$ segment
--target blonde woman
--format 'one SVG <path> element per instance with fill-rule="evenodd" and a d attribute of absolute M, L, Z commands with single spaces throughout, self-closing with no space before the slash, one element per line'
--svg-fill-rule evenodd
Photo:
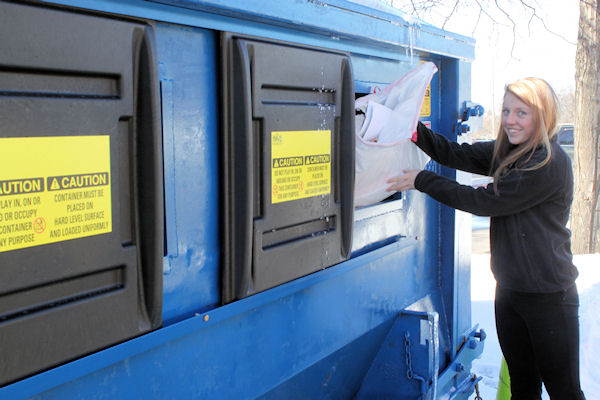
<path fill-rule="evenodd" d="M 388 181 L 390 190 L 402 191 L 416 189 L 451 207 L 490 218 L 491 267 L 497 283 L 495 303 L 496 326 L 500 345 L 508 366 L 511 380 L 512 399 L 540 399 L 542 381 L 552 400 L 584 399 L 579 380 L 579 301 L 575 282 L 578 272 L 572 261 L 569 231 L 566 226 L 573 197 L 573 177 L 570 159 L 556 141 L 556 130 L 558 103 L 554 91 L 543 79 L 525 78 L 505 86 L 501 125 L 495 141 L 460 145 L 434 133 L 420 123 L 413 141 L 437 162 L 451 168 L 494 177 L 493 185 L 475 189 L 428 171 L 409 171 Z"/>

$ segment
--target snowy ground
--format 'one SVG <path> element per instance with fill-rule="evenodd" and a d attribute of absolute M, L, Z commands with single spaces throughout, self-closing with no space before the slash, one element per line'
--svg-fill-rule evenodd
<path fill-rule="evenodd" d="M 600 369 L 600 320 L 597 315 L 600 308 L 600 254 L 574 256 L 574 262 L 580 273 L 577 283 L 580 296 L 580 328 L 581 344 L 580 348 L 581 384 L 587 399 L 600 399 L 600 382 L 598 378 Z M 486 331 L 487 337 L 482 357 L 474 362 L 472 372 L 483 378 L 479 385 L 481 395 L 484 400 L 496 400 L 496 391 L 501 360 L 502 356 L 497 339 L 495 328 L 493 302 L 495 287 L 495 282 L 491 273 L 489 263 L 489 253 L 479 252 L 474 248 L 472 256 L 472 267 L 471 271 L 472 287 L 472 318 L 473 324 L 477 324 Z M 481 229 L 481 222 L 474 218 L 474 230 Z M 549 399 L 545 393 L 543 399 Z"/>

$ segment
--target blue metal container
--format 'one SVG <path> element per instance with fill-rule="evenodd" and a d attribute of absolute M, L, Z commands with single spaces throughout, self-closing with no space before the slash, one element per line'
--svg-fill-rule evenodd
<path fill-rule="evenodd" d="M 270 281 L 262 287 L 224 298 L 224 278 L 226 220 L 226 171 L 231 160 L 224 156 L 223 38 L 232 35 L 247 41 L 324 53 L 345 59 L 356 97 L 384 88 L 422 61 L 433 61 L 439 69 L 430 86 L 430 111 L 420 118 L 437 131 L 456 141 L 470 92 L 470 63 L 474 55 L 475 41 L 408 18 L 399 12 L 377 9 L 345 0 L 284 0 L 273 2 L 254 0 L 54 0 L 20 6 L 35 9 L 36 16 L 51 13 L 68 21 L 82 16 L 132 25 L 134 43 L 143 29 L 146 34 L 139 57 L 147 56 L 157 70 L 133 71 L 155 84 L 156 111 L 159 150 L 147 144 L 160 159 L 162 178 L 152 190 L 142 185 L 131 193 L 153 192 L 162 210 L 149 219 L 160 228 L 154 250 L 162 248 L 162 285 L 140 271 L 140 298 L 154 294 L 138 303 L 151 322 L 107 344 L 99 340 L 76 353 L 35 366 L 8 379 L 0 389 L 0 399 L 209 398 L 219 399 L 268 398 L 330 398 L 467 399 L 478 379 L 470 373 L 471 361 L 481 353 L 485 336 L 472 326 L 470 304 L 470 216 L 446 207 L 415 191 L 372 206 L 339 212 L 350 218 L 351 247 L 338 258 L 297 276 Z M 61 324 L 76 326 L 81 323 L 68 310 L 83 299 L 76 297 L 61 305 Z M 454 179 L 466 178 L 431 162 L 428 168 Z M 64 37 L 77 37 L 87 24 L 72 24 Z M 135 282 L 128 279 L 101 296 L 109 297 Z M 115 311 L 112 332 L 127 315 Z M 50 53 L 70 46 L 65 38 Z M 290 130 L 310 130 L 319 128 L 308 124 Z M 78 134 L 92 134 L 82 122 Z M 16 74 L 30 74 L 30 69 L 18 67 Z M 90 238 L 74 238 L 69 243 L 82 243 Z M 14 18 L 9 7 L 1 18 Z M 90 75 L 106 77 L 89 66 Z M 132 90 L 146 85 L 141 77 Z M 0 71 L 12 60 L 0 60 Z M 151 257 L 142 252 L 140 265 Z M 145 157 L 141 154 L 130 155 L 132 160 Z M 113 202 L 113 227 L 117 218 Z M 297 77 L 290 75 L 290 88 Z M 295 252 L 300 257 L 311 251 Z M 279 265 L 287 266 L 283 255 Z M 331 121 L 332 132 L 339 128 Z M 148 216 L 140 211 L 139 220 Z"/>

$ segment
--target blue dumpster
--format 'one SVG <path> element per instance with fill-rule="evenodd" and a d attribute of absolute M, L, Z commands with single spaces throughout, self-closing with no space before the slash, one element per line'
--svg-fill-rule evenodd
<path fill-rule="evenodd" d="M 429 61 L 439 68 L 428 89 L 419 119 L 450 139 L 469 140 L 470 66 L 475 41 L 406 17 L 402 13 L 344 0 L 283 0 L 276 2 L 237 0 L 51 0 L 47 2 L 0 2 L 0 289 L 0 399 L 123 399 L 384 398 L 407 399 L 468 398 L 478 379 L 470 371 L 472 360 L 482 353 L 485 336 L 470 320 L 470 216 L 450 209 L 417 192 L 401 193 L 367 207 L 354 207 L 355 99 L 382 89 L 422 62 Z M 432 163 L 426 167 L 453 179 L 464 180 L 461 174 Z"/>

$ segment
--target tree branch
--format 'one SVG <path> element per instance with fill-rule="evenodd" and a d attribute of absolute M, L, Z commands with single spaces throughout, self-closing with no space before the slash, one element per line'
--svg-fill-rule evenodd
<path fill-rule="evenodd" d="M 414 0 L 411 0 L 411 4 L 413 9 L 414 14 L 418 16 L 418 14 L 416 6 Z"/>
<path fill-rule="evenodd" d="M 451 12 L 447 15 L 441 27 L 442 30 L 445 30 L 445 26 L 446 24 L 451 18 L 454 14 L 457 8 L 459 1 L 460 0 L 456 0 L 453 7 Z"/>
<path fill-rule="evenodd" d="M 511 46 L 511 50 L 510 54 L 513 59 L 518 60 L 514 55 L 514 51 L 516 43 L 516 25 L 515 21 L 511 18 L 510 14 L 500 7 L 498 3 L 498 0 L 494 0 L 496 6 L 505 16 L 511 23 L 512 25 L 513 38 Z"/>
<path fill-rule="evenodd" d="M 476 25 L 473 30 L 473 36 L 479 23 L 480 18 L 482 14 L 487 16 L 491 21 L 495 22 L 495 20 L 485 9 L 481 3 L 480 0 L 475 0 L 475 2 L 479 7 L 478 19 Z"/>
<path fill-rule="evenodd" d="M 555 32 L 548 28 L 543 18 L 540 17 L 537 12 L 537 9 L 526 2 L 526 0 L 520 0 L 521 4 L 532 12 L 532 14 L 528 24 L 528 29 L 530 32 L 530 25 L 534 18 L 538 20 L 542 25 L 546 31 L 572 45 L 576 45 L 576 43 L 570 41 L 563 36 Z"/>

